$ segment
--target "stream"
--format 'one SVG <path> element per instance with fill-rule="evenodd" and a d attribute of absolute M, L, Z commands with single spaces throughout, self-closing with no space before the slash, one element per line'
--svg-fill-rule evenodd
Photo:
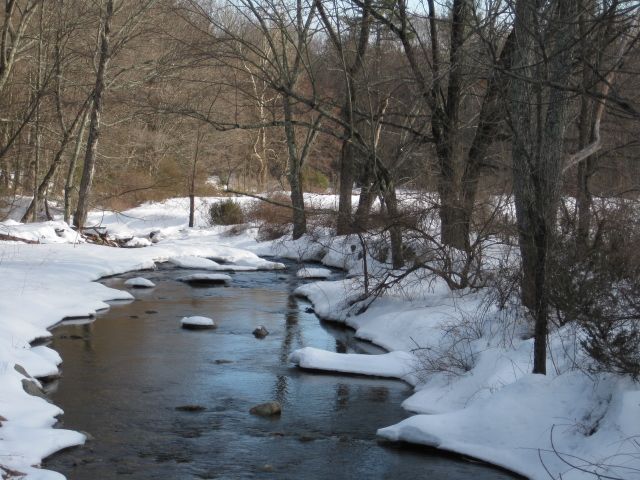
<path fill-rule="evenodd" d="M 294 276 L 298 266 L 288 262 L 286 271 L 235 272 L 230 287 L 193 287 L 174 280 L 180 275 L 197 272 L 162 264 L 157 270 L 132 273 L 102 280 L 107 286 L 124 289 L 125 279 L 141 275 L 157 284 L 153 290 L 131 289 L 136 301 L 114 303 L 110 309 L 99 313 L 95 321 L 69 321 L 54 329 L 51 346 L 63 356 L 62 377 L 47 387 L 51 399 L 65 411 L 58 426 L 86 432 L 92 437 L 85 446 L 61 452 L 47 459 L 43 467 L 63 473 L 70 480 L 147 479 L 162 480 L 185 479 L 401 479 L 494 480 L 520 478 L 488 466 L 420 448 L 378 442 L 376 428 L 391 425 L 409 416 L 399 405 L 413 390 L 401 381 L 354 376 L 312 373 L 292 367 L 286 359 L 292 351 L 307 345 L 340 352 L 383 353 L 374 345 L 356 340 L 351 330 L 318 320 L 307 302 L 291 295 L 301 281 Z M 219 326 L 215 330 L 189 331 L 180 328 L 179 319 L 191 315 L 211 316 Z M 254 416 L 248 412 L 253 405 L 273 400 L 282 403 L 282 415 L 270 418 Z M 251 331 L 261 324 L 271 333 L 264 339 L 255 339 Z M 203 407 L 200 411 L 183 411 L 175 408 L 187 405 Z"/>

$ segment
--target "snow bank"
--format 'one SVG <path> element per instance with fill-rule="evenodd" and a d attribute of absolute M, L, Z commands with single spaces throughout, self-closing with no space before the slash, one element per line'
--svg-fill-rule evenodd
<path fill-rule="evenodd" d="M 527 328 L 513 312 L 500 312 L 486 306 L 483 292 L 450 292 L 446 285 L 416 272 L 378 298 L 361 314 L 363 260 L 373 272 L 381 266 L 363 253 L 358 237 L 325 237 L 257 243 L 253 228 L 238 236 L 227 236 L 225 227 L 205 228 L 208 204 L 221 199 L 197 199 L 196 228 L 186 229 L 188 199 L 176 199 L 156 204 L 145 204 L 126 213 L 92 212 L 90 223 L 106 226 L 110 234 L 124 238 L 153 238 L 153 246 L 137 249 L 119 249 L 79 243 L 76 234 L 60 221 L 23 225 L 11 220 L 0 223 L 0 233 L 37 241 L 39 246 L 0 241 L 0 271 L 4 284 L 0 294 L 0 415 L 6 419 L 0 428 L 0 464 L 26 473 L 29 479 L 58 479 L 62 476 L 32 467 L 56 449 L 84 442 L 82 434 L 51 428 L 61 410 L 38 397 L 28 395 L 21 386 L 25 377 L 12 367 L 19 363 L 31 377 L 55 375 L 60 358 L 47 347 L 30 348 L 30 340 L 51 335 L 47 329 L 65 317 L 84 317 L 108 307 L 107 300 L 133 298 L 128 292 L 114 290 L 92 281 L 107 275 L 148 268 L 172 258 L 198 257 L 212 259 L 201 264 L 221 266 L 207 269 L 283 269 L 283 264 L 266 260 L 257 255 L 280 255 L 301 260 L 320 260 L 324 265 L 348 269 L 348 279 L 316 282 L 300 286 L 295 293 L 309 298 L 320 318 L 343 322 L 357 330 L 355 335 L 387 348 L 389 354 L 369 356 L 340 354 L 307 348 L 292 353 L 291 360 L 304 368 L 401 378 L 415 386 L 415 393 L 402 404 L 417 415 L 377 431 L 381 437 L 424 444 L 482 459 L 539 480 L 555 477 L 570 480 L 597 478 L 589 473 L 628 480 L 640 479 L 640 385 L 629 380 L 605 375 L 590 376 L 573 368 L 588 361 L 575 352 L 576 339 L 567 329 L 552 333 L 549 339 L 551 354 L 547 376 L 532 375 L 532 342 Z M 328 205 L 336 199 L 318 197 Z M 439 358 L 447 360 L 443 365 L 433 361 Z"/>
<path fill-rule="evenodd" d="M 296 274 L 298 278 L 317 279 L 326 279 L 330 277 L 332 272 L 328 269 L 322 268 L 316 268 L 306 267 L 298 270 Z"/>
<path fill-rule="evenodd" d="M 401 351 L 378 355 L 356 354 L 341 354 L 311 347 L 306 347 L 293 352 L 288 360 L 302 368 L 329 371 L 343 372 L 364 375 L 396 378 L 404 380 L 411 381 L 416 368 L 416 359 L 412 354 Z"/>
<path fill-rule="evenodd" d="M 30 377 L 48 377 L 57 375 L 61 360 L 57 353 L 46 347 L 31 347 L 31 341 L 52 336 L 48 330 L 64 318 L 92 317 L 98 311 L 109 307 L 108 300 L 133 300 L 131 293 L 110 288 L 94 281 L 100 278 L 135 270 L 152 269 L 156 263 L 178 258 L 208 257 L 224 262 L 220 269 L 235 270 L 280 269 L 285 265 L 261 258 L 246 248 L 256 248 L 257 244 L 250 234 L 234 237 L 221 236 L 225 232 L 218 228 L 184 229 L 188 216 L 171 202 L 161 204 L 143 206 L 132 213 L 149 212 L 151 220 L 135 218 L 127 211 L 125 215 L 92 213 L 90 223 L 102 218 L 109 232 L 124 238 L 144 239 L 137 246 L 144 244 L 146 248 L 113 248 L 84 243 L 66 223 L 58 221 L 24 225 L 12 220 L 0 223 L 0 233 L 37 242 L 39 244 L 27 244 L 10 241 L 0 242 L 0 276 L 4 279 L 0 295 L 0 476 L 3 467 L 25 473 L 27 479 L 60 480 L 62 475 L 37 468 L 42 459 L 60 449 L 83 443 L 86 438 L 80 433 L 52 428 L 62 411 L 42 398 L 28 394 L 23 388 L 22 380 L 31 381 L 13 368 L 19 364 Z M 130 279 L 128 286 L 141 285 L 144 279 Z M 156 244 L 147 240 L 152 231 Z M 208 265 L 217 263 L 206 259 Z M 229 279 L 227 275 L 214 274 Z"/>
<path fill-rule="evenodd" d="M 346 239 L 335 239 L 322 262 L 350 268 L 349 278 L 336 282 L 321 281 L 297 287 L 296 294 L 308 297 L 320 318 L 344 323 L 356 329 L 356 337 L 371 341 L 392 352 L 385 355 L 365 356 L 328 352 L 306 348 L 293 352 L 289 359 L 301 367 L 348 373 L 397 377 L 415 385 L 415 393 L 402 404 L 407 410 L 418 413 L 397 424 L 379 429 L 378 434 L 387 440 L 417 443 L 478 458 L 537 480 L 559 478 L 571 480 L 601 478 L 640 479 L 640 446 L 636 440 L 640 434 L 640 385 L 628 379 L 605 375 L 588 374 L 575 368 L 589 362 L 576 347 L 580 342 L 568 326 L 550 335 L 550 356 L 546 376 L 532 374 L 533 343 L 528 326 L 515 311 L 498 311 L 487 303 L 483 292 L 451 292 L 443 282 L 416 275 L 388 290 L 359 315 L 363 285 L 358 265 Z"/>
<path fill-rule="evenodd" d="M 145 278 L 141 277 L 135 277 L 124 281 L 124 285 L 136 288 L 152 288 L 156 286 L 153 282 Z"/>

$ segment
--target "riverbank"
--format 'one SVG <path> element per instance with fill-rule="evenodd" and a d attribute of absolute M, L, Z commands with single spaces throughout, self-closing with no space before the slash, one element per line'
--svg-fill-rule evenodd
<path fill-rule="evenodd" d="M 74 244 L 75 233 L 59 221 L 33 225 L 10 225 L 12 234 L 38 240 L 41 244 L 27 244 L 16 242 L 0 242 L 0 274 L 4 281 L 0 295 L 0 471 L 24 473 L 28 479 L 48 480 L 65 478 L 60 474 L 35 468 L 44 458 L 58 450 L 83 443 L 86 438 L 81 433 L 52 428 L 62 411 L 41 397 L 28 394 L 23 387 L 24 382 L 40 383 L 37 378 L 57 376 L 61 357 L 53 350 L 45 346 L 32 347 L 31 342 L 52 336 L 48 329 L 67 317 L 92 317 L 99 310 L 109 308 L 107 301 L 133 299 L 129 292 L 109 288 L 95 281 L 101 278 L 129 271 L 154 268 L 155 262 L 167 261 L 173 257 L 195 256 L 211 258 L 240 267 L 252 267 L 256 269 L 278 269 L 282 264 L 265 260 L 246 250 L 222 244 L 219 229 L 177 232 L 153 247 L 124 249 L 87 244 Z"/>
<path fill-rule="evenodd" d="M 49 335 L 46 329 L 65 316 L 83 316 L 105 307 L 107 300 L 129 297 L 127 293 L 92 282 L 103 276 L 152 267 L 154 262 L 185 255 L 208 257 L 243 266 L 275 267 L 256 255 L 277 255 L 316 261 L 347 270 L 347 279 L 335 282 L 315 282 L 299 288 L 297 293 L 310 299 L 318 316 L 354 327 L 357 337 L 371 341 L 394 353 L 376 363 L 370 359 L 306 349 L 292 353 L 291 360 L 306 368 L 398 377 L 414 385 L 417 391 L 402 404 L 417 415 L 379 431 L 380 437 L 422 444 L 475 457 L 535 479 L 588 479 L 597 474 L 630 480 L 640 478 L 640 450 L 636 441 L 640 428 L 640 386 L 628 379 L 606 375 L 592 375 L 576 367 L 589 365 L 579 348 L 579 333 L 564 327 L 550 335 L 549 376 L 531 375 L 533 341 L 529 327 L 517 309 L 498 310 L 486 299 L 487 292 L 451 291 L 442 281 L 417 273 L 386 292 L 363 312 L 363 304 L 350 305 L 360 296 L 363 282 L 359 239 L 315 237 L 295 242 L 256 242 L 254 229 L 230 237 L 223 228 L 184 229 L 187 199 L 133 209 L 125 216 L 101 215 L 108 229 L 138 239 L 146 248 L 126 249 L 70 244 L 75 234 L 60 224 L 28 226 L 12 225 L 12 233 L 52 244 L 31 245 L 0 242 L 2 278 L 7 279 L 0 297 L 0 333 L 3 368 L 0 378 L 0 413 L 4 418 L 0 443 L 0 464 L 28 473 L 30 478 L 57 479 L 59 475 L 30 467 L 54 449 L 82 442 L 81 434 L 51 429 L 59 410 L 37 397 L 28 397 L 20 385 L 24 377 L 11 367 L 18 362 L 34 377 L 55 374 L 59 357 L 47 347 L 29 348 L 30 340 Z M 158 231 L 159 242 L 151 245 L 149 233 Z M 375 261 L 366 256 L 369 266 L 375 268 Z"/>

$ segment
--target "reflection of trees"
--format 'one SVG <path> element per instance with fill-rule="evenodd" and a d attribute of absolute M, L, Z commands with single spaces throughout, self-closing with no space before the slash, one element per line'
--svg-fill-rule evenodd
<path fill-rule="evenodd" d="M 294 340 L 298 346 L 304 346 L 304 340 L 299 323 L 299 306 L 298 301 L 293 293 L 297 285 L 297 280 L 293 277 L 289 277 L 288 286 L 288 290 L 287 307 L 285 311 L 285 327 L 280 352 L 279 359 L 281 364 L 286 364 L 289 356 L 293 348 Z M 276 376 L 275 393 L 276 400 L 282 403 L 285 399 L 287 393 L 288 381 L 288 375 L 280 374 Z"/>
<path fill-rule="evenodd" d="M 94 352 L 92 336 L 93 326 L 94 322 L 90 322 L 92 323 L 85 324 L 81 326 L 83 341 L 83 350 L 86 352 Z"/>
<path fill-rule="evenodd" d="M 350 388 L 348 384 L 339 383 L 336 387 L 336 404 L 335 409 L 336 411 L 343 410 L 347 409 L 350 398 Z"/>

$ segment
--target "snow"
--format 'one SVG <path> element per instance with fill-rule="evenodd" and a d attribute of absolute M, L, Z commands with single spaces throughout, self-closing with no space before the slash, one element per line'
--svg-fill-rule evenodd
<path fill-rule="evenodd" d="M 257 243 L 253 227 L 236 236 L 229 235 L 227 227 L 207 225 L 207 209 L 217 198 L 197 198 L 196 228 L 187 228 L 188 198 L 145 204 L 124 213 L 91 212 L 90 224 L 105 226 L 111 238 L 144 240 L 145 248 L 110 248 L 86 243 L 62 221 L 22 225 L 17 214 L 0 223 L 0 233 L 40 243 L 0 242 L 0 274 L 4 281 L 0 294 L 0 416 L 7 418 L 0 427 L 0 465 L 24 472 L 27 479 L 61 479 L 61 475 L 37 468 L 44 457 L 62 448 L 85 442 L 83 434 L 53 427 L 61 409 L 39 397 L 29 395 L 21 388 L 24 377 L 13 367 L 20 364 L 32 378 L 56 376 L 61 358 L 47 346 L 30 347 L 31 340 L 50 337 L 49 329 L 66 317 L 86 318 L 107 307 L 110 300 L 132 300 L 132 294 L 94 282 L 100 277 L 153 268 L 157 262 L 171 261 L 179 267 L 206 271 L 192 274 L 231 281 L 221 270 L 284 269 L 284 265 L 258 256 L 278 255 L 300 261 L 312 260 L 347 270 L 347 279 L 311 282 L 297 288 L 295 294 L 307 297 L 320 317 L 354 327 L 357 337 L 384 347 L 389 353 L 377 355 L 342 354 L 306 347 L 291 353 L 290 360 L 301 368 L 398 378 L 416 387 L 414 392 L 402 405 L 413 414 L 395 425 L 371 425 L 386 440 L 415 442 L 485 460 L 537 480 L 553 477 L 574 480 L 597 478 L 581 470 L 625 480 L 640 480 L 640 449 L 636 441 L 640 432 L 640 385 L 627 378 L 581 371 L 590 361 L 579 350 L 579 337 L 568 325 L 549 334 L 548 376 L 531 375 L 533 343 L 529 325 L 520 311 L 511 307 L 501 312 L 488 303 L 486 291 L 450 291 L 446 284 L 418 270 L 368 305 L 362 301 L 364 260 L 373 273 L 383 267 L 367 255 L 364 259 L 358 237 L 334 237 L 325 232 L 299 239 Z M 320 208 L 333 208 L 336 196 L 309 196 Z M 253 200 L 237 199 L 243 206 Z"/>
<path fill-rule="evenodd" d="M 124 281 L 124 285 L 136 288 L 152 288 L 156 286 L 153 282 L 145 278 L 141 277 L 135 277 Z"/>
<path fill-rule="evenodd" d="M 152 244 L 151 240 L 149 238 L 139 237 L 133 237 L 133 238 L 126 242 L 124 246 L 128 248 L 138 248 L 151 246 Z"/>
<path fill-rule="evenodd" d="M 580 465 L 582 469 L 615 478 L 640 479 L 640 449 L 634 440 L 640 432 L 640 385 L 628 379 L 601 374 L 596 376 L 577 369 L 574 365 L 586 365 L 589 360 L 566 345 L 576 344 L 575 333 L 566 327 L 550 335 L 550 357 L 546 376 L 531 374 L 533 345 L 527 328 L 519 323 L 517 312 L 487 308 L 483 292 L 452 292 L 441 282 L 429 282 L 416 289 L 416 279 L 412 279 L 410 288 L 402 288 L 382 296 L 360 315 L 355 315 L 351 302 L 358 301 L 361 283 L 356 277 L 333 282 L 317 282 L 298 287 L 296 293 L 310 299 L 321 318 L 342 322 L 356 329 L 356 337 L 374 342 L 392 352 L 386 355 L 402 353 L 413 356 L 404 358 L 404 371 L 395 356 L 386 361 L 383 355 L 364 357 L 305 348 L 291 353 L 291 361 L 304 368 L 400 378 L 416 387 L 415 393 L 402 404 L 407 410 L 418 413 L 395 425 L 380 428 L 377 434 L 388 440 L 418 443 L 480 459 L 537 480 L 550 479 L 547 469 L 556 478 L 575 480 L 597 477 L 566 464 Z M 448 364 L 437 364 L 432 360 L 444 355 L 451 359 Z"/>
<path fill-rule="evenodd" d="M 192 274 L 178 277 L 177 280 L 182 282 L 193 283 L 229 283 L 233 280 L 229 275 L 223 274 Z"/>
<path fill-rule="evenodd" d="M 168 259 L 169 262 L 181 268 L 192 269 L 226 271 L 255 271 L 259 269 L 255 266 L 237 265 L 228 264 L 222 265 L 210 259 L 193 256 L 178 256 L 176 257 L 172 257 Z"/>
<path fill-rule="evenodd" d="M 301 278 L 316 279 L 325 279 L 330 277 L 332 272 L 328 269 L 322 268 L 315 268 L 307 267 L 301 269 L 297 271 L 297 277 Z"/>
<path fill-rule="evenodd" d="M 345 372 L 357 374 L 404 379 L 410 379 L 416 370 L 416 359 L 411 353 L 400 351 L 377 355 L 357 354 L 341 354 L 311 347 L 305 347 L 292 353 L 288 360 L 302 368 L 328 371 Z"/>
<path fill-rule="evenodd" d="M 153 269 L 156 263 L 177 257 L 206 257 L 225 262 L 221 269 L 232 270 L 282 269 L 285 265 L 261 258 L 248 249 L 258 250 L 256 242 L 250 234 L 234 237 L 224 236 L 224 230 L 219 228 L 186 229 L 187 214 L 172 202 L 142 206 L 155 221 L 132 216 L 140 213 L 140 208 L 124 214 L 92 212 L 90 222 L 97 225 L 102 218 L 109 235 L 118 238 L 133 238 L 137 245 L 149 245 L 144 248 L 116 248 L 85 243 L 65 222 L 57 221 L 21 225 L 15 217 L 0 223 L 0 233 L 36 242 L 32 244 L 9 241 L 0 241 L 0 274 L 3 279 L 3 287 L 0 291 L 0 416 L 6 419 L 0 427 L 0 473 L 4 467 L 25 473 L 27 479 L 63 479 L 63 475 L 37 468 L 42 459 L 58 450 L 83 443 L 86 438 L 80 433 L 53 427 L 62 411 L 44 399 L 27 394 L 22 387 L 24 376 L 13 368 L 20 364 L 31 377 L 40 378 L 58 376 L 61 359 L 56 352 L 45 346 L 30 347 L 34 339 L 51 337 L 49 329 L 66 318 L 73 322 L 90 322 L 96 312 L 109 307 L 108 300 L 134 300 L 130 292 L 109 288 L 94 281 L 100 278 L 130 271 Z M 153 237 L 158 243 L 147 242 L 150 232 L 157 232 Z M 228 282 L 231 277 L 215 273 Z"/>
<path fill-rule="evenodd" d="M 189 269 L 194 269 L 217 270 L 220 266 L 218 263 L 208 259 L 192 256 L 182 256 L 180 257 L 172 257 L 168 259 L 169 262 L 174 264 L 179 267 Z"/>
<path fill-rule="evenodd" d="M 215 326 L 214 321 L 210 318 L 202 316 L 192 316 L 188 317 L 183 317 L 181 320 L 181 325 L 209 326 L 211 327 Z"/>

